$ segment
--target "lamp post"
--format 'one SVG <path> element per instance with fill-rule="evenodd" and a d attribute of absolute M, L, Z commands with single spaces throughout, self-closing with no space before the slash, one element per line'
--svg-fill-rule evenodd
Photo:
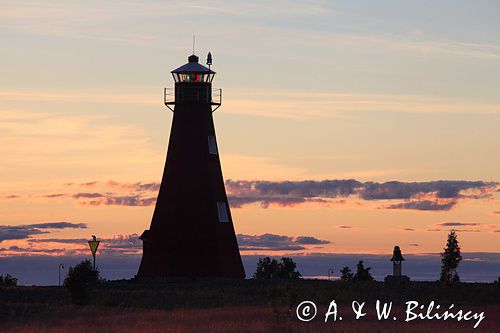
<path fill-rule="evenodd" d="M 331 268 L 329 269 L 328 270 L 328 279 L 330 282 L 331 278 L 331 274 L 335 273 L 333 272 L 335 271 Z"/>
<path fill-rule="evenodd" d="M 63 264 L 59 264 L 58 269 L 59 267 L 58 272 L 58 276 L 59 286 L 61 286 L 61 269 L 64 269 L 64 265 Z"/>

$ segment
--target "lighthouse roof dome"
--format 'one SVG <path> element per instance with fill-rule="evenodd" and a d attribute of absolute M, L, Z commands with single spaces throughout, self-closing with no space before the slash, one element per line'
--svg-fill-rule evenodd
<path fill-rule="evenodd" d="M 188 57 L 188 63 L 170 72 L 172 73 L 185 74 L 192 73 L 211 74 L 215 74 L 215 72 L 206 67 L 202 65 L 198 62 L 199 58 L 195 55 L 194 54 Z"/>
<path fill-rule="evenodd" d="M 393 252 L 393 258 L 392 256 L 391 261 L 403 261 L 405 260 L 402 255 L 401 250 L 399 246 L 395 246 Z"/>

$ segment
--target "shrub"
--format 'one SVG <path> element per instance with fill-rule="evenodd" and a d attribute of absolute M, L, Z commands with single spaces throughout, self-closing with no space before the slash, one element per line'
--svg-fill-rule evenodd
<path fill-rule="evenodd" d="M 6 274 L 5 276 L 1 275 L 0 276 L 0 287 L 6 287 L 4 288 L 11 287 L 16 287 L 18 279 L 11 276 L 12 275 Z"/>
<path fill-rule="evenodd" d="M 88 303 L 89 295 L 91 289 L 95 284 L 99 282 L 99 271 L 94 269 L 91 264 L 90 260 L 85 260 L 78 264 L 74 267 L 70 267 L 67 276 L 64 281 L 64 286 L 69 290 L 73 304 L 77 304 L 82 305 Z"/>
<path fill-rule="evenodd" d="M 365 268 L 362 260 L 360 260 L 357 265 L 357 271 L 355 275 L 354 276 L 354 280 L 359 281 L 371 281 L 374 279 L 373 278 L 370 272 L 371 267 L 369 267 Z"/>
<path fill-rule="evenodd" d="M 296 270 L 296 264 L 292 258 L 285 257 L 281 258 L 280 263 L 275 259 L 271 259 L 269 256 L 264 258 L 259 258 L 256 271 L 253 277 L 256 279 L 297 279 L 301 278 L 301 274 Z"/>
<path fill-rule="evenodd" d="M 353 279 L 353 274 L 351 270 L 347 265 L 340 270 L 341 275 L 340 279 L 343 281 L 349 281 Z"/>

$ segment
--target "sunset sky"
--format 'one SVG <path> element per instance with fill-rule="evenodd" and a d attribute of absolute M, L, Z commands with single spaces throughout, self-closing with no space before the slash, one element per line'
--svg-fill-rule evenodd
<path fill-rule="evenodd" d="M 0 0 L 0 162 L 0 257 L 70 256 L 88 254 L 85 242 L 93 234 L 102 239 L 102 254 L 121 256 L 141 254 L 141 245 L 136 236 L 149 227 L 165 159 L 172 114 L 163 104 L 163 88 L 174 85 L 169 71 L 184 64 L 192 51 L 192 38 L 196 35 L 195 51 L 203 64 L 209 50 L 213 54 L 214 86 L 223 89 L 223 106 L 214 113 L 218 143 L 229 200 L 242 255 L 287 255 L 299 257 L 332 254 L 389 254 L 396 243 L 407 254 L 426 255 L 441 252 L 450 229 L 457 229 L 463 252 L 493 254 L 497 272 L 500 266 L 500 8 L 498 1 L 270 1 L 18 1 Z M 473 254 L 469 260 L 483 261 Z"/>

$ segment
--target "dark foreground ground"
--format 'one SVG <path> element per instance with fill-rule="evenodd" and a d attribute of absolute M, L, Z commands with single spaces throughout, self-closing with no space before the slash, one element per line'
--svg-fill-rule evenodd
<path fill-rule="evenodd" d="M 179 281 L 136 283 L 121 281 L 103 283 L 91 293 L 89 306 L 72 306 L 69 295 L 63 287 L 24 287 L 0 290 L 0 331 L 11 332 L 228 332 L 421 332 L 500 332 L 500 284 L 462 284 L 454 288 L 443 287 L 435 283 L 417 282 L 397 287 L 389 287 L 380 282 L 352 283 L 307 280 L 301 281 L 259 281 L 255 280 L 233 281 L 212 281 Z M 429 303 L 433 301 L 442 307 L 436 312 L 441 313 L 454 304 L 451 311 L 455 313 L 460 309 L 477 313 L 484 312 L 485 318 L 476 329 L 472 329 L 477 319 L 465 320 L 414 320 L 406 323 L 406 301 L 417 301 L 426 308 L 420 311 L 425 314 Z M 315 302 L 318 309 L 316 318 L 308 322 L 299 321 L 296 314 L 297 305 L 306 300 Z M 375 306 L 377 300 L 394 303 L 389 320 L 377 320 Z M 325 323 L 325 314 L 332 299 L 337 303 L 340 320 L 333 321 L 333 316 Z M 363 310 L 367 315 L 356 321 L 351 306 L 352 301 L 367 302 Z"/>

